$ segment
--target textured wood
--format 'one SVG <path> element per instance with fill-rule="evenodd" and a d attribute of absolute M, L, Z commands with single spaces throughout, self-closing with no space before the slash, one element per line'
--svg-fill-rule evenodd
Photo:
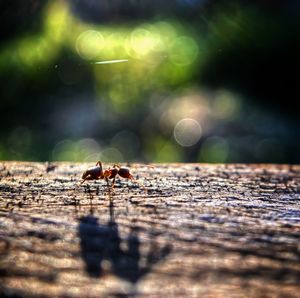
<path fill-rule="evenodd" d="M 147 187 L 148 193 L 129 180 L 117 180 L 114 192 L 108 191 L 105 181 L 91 181 L 82 185 L 78 185 L 82 172 L 92 164 L 0 162 L 0 263 L 1 295 L 11 297 L 173 297 L 300 297 L 300 166 L 274 165 L 213 165 L 191 164 L 161 164 L 151 167 L 141 164 L 131 165 L 132 171 L 141 183 Z"/>

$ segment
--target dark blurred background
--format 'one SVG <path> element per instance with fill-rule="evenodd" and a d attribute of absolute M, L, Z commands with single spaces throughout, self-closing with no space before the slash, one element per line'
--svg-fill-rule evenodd
<path fill-rule="evenodd" d="M 156 162 L 254 162 L 300 163 L 300 150 L 298 104 L 300 39 L 300 0 L 222 1 L 196 0 L 161 1 L 155 0 L 68 0 L 34 0 L 26 1 L 0 1 L 0 78 L 1 82 L 0 105 L 0 160 L 57 160 L 94 162 L 98 160 L 117 162 L 137 161 Z M 93 62 L 126 59 L 126 62 L 101 64 Z"/>

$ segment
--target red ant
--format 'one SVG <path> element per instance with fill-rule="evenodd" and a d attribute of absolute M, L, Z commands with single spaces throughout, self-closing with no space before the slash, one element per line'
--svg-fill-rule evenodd
<path fill-rule="evenodd" d="M 83 174 L 82 177 L 83 181 L 80 184 L 84 183 L 86 180 L 90 180 L 105 179 L 109 185 L 108 180 L 109 179 L 113 179 L 112 184 L 112 189 L 114 186 L 115 180 L 117 175 L 118 175 L 123 178 L 132 180 L 136 183 L 140 185 L 144 188 L 133 176 L 130 172 L 128 168 L 122 167 L 118 164 L 114 164 L 113 167 L 103 171 L 101 161 L 96 162 L 96 166 L 88 168 Z"/>

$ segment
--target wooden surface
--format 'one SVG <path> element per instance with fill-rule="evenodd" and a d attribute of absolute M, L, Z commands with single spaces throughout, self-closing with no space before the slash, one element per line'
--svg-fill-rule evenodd
<path fill-rule="evenodd" d="M 133 173 L 149 192 L 128 180 L 117 180 L 114 192 L 109 192 L 105 182 L 101 180 L 78 185 L 83 171 L 92 164 L 0 162 L 0 289 L 2 297 L 300 297 L 300 166 L 245 165 L 162 164 L 151 167 L 140 164 L 130 165 Z"/>

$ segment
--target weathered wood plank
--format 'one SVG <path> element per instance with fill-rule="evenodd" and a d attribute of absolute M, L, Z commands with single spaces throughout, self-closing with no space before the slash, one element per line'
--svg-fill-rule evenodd
<path fill-rule="evenodd" d="M 16 162 L 0 162 L 0 264 L 1 294 L 10 297 L 101 297 L 130 296 L 169 297 L 173 296 L 204 297 L 300 297 L 300 166 L 276 165 L 212 165 L 190 164 L 161 164 L 150 167 L 140 164 L 132 165 L 132 171 L 147 188 L 148 193 L 131 181 L 117 180 L 114 192 L 109 192 L 104 181 L 92 181 L 78 186 L 82 172 L 90 165 L 84 164 L 58 163 L 53 164 Z"/>

